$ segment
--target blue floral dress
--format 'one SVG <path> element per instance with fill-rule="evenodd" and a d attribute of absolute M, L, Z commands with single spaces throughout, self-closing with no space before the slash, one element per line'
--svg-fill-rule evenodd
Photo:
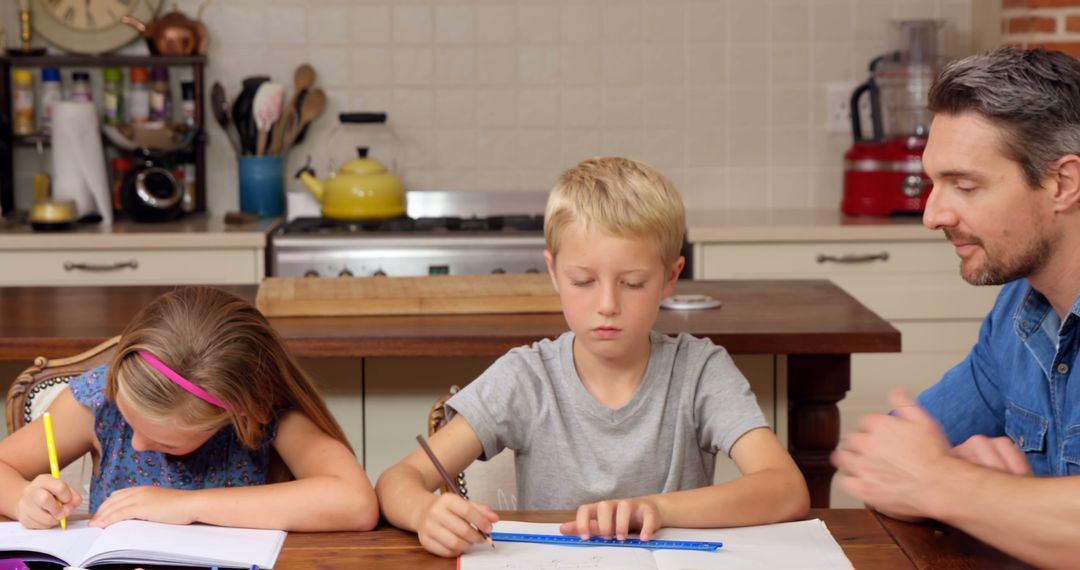
<path fill-rule="evenodd" d="M 101 447 L 100 467 L 91 484 L 89 511 L 94 514 L 102 503 L 112 492 L 125 488 L 139 486 L 155 486 L 186 490 L 266 484 L 272 443 L 276 434 L 277 418 L 264 428 L 264 440 L 257 449 L 249 449 L 238 440 L 231 425 L 223 427 L 201 447 L 186 456 L 175 456 L 153 451 L 139 452 L 133 449 L 131 444 L 133 432 L 114 402 L 105 398 L 105 379 L 107 367 L 101 366 L 71 380 L 69 386 L 76 400 L 91 410 L 94 416 L 94 430 Z"/>

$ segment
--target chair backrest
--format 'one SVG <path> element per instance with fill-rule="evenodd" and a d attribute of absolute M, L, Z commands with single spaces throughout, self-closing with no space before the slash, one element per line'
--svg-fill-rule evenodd
<path fill-rule="evenodd" d="M 499 510 L 518 510 L 516 475 L 513 452 L 505 451 L 487 461 L 475 461 L 464 472 L 457 475 L 456 482 L 463 494 L 471 500 L 479 502 Z M 428 433 L 429 437 L 448 423 L 455 414 L 453 409 L 446 405 L 447 401 L 461 389 L 453 384 L 448 393 L 440 397 L 433 405 L 428 416 Z M 472 483 L 471 497 L 466 480 L 466 474 Z M 448 487 L 442 486 L 442 492 L 449 492 Z"/>
<path fill-rule="evenodd" d="M 93 348 L 72 357 L 57 359 L 37 357 L 32 365 L 19 375 L 9 389 L 6 401 L 6 422 L 8 433 L 12 433 L 40 416 L 67 385 L 70 380 L 109 361 L 114 353 L 119 337 L 114 337 Z M 95 458 L 90 453 L 64 467 L 60 478 L 88 498 L 90 481 L 96 469 Z M 90 501 L 86 500 L 76 512 L 84 512 Z"/>

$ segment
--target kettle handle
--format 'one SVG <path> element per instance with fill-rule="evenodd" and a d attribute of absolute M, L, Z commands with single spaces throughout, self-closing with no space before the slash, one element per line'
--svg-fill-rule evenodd
<path fill-rule="evenodd" d="M 853 138 L 855 143 L 865 143 L 880 142 L 884 140 L 884 128 L 881 114 L 880 93 L 872 77 L 856 88 L 852 94 L 849 105 Z M 870 113 L 872 124 L 872 137 L 867 137 L 863 135 L 859 110 L 861 97 L 869 91 L 870 103 Z"/>

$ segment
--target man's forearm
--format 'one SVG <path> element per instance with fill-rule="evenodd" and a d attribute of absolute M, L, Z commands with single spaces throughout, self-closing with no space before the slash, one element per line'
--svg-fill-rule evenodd
<path fill-rule="evenodd" d="M 1055 568 L 1073 567 L 1080 558 L 1080 543 L 1075 538 L 1080 535 L 1080 477 L 1038 478 L 1012 475 L 957 460 L 948 464 L 926 490 L 924 507 L 926 515 L 960 529 L 989 544 L 1020 559 L 1042 567 Z"/>

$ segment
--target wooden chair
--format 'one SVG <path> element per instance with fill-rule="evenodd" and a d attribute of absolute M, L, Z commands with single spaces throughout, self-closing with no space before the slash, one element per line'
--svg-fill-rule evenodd
<path fill-rule="evenodd" d="M 490 506 L 498 510 L 518 510 L 515 467 L 512 452 L 505 451 L 487 461 L 476 461 L 464 472 L 457 474 L 456 482 L 463 495 L 467 498 Z M 428 433 L 429 437 L 448 423 L 455 415 L 453 409 L 446 405 L 447 401 L 461 389 L 456 385 L 452 385 L 447 393 L 439 398 L 433 405 L 428 416 Z M 467 473 L 473 484 L 473 496 L 470 498 L 466 477 Z M 442 493 L 450 491 L 445 485 L 441 489 Z"/>
<path fill-rule="evenodd" d="M 8 391 L 6 403 L 6 424 L 8 433 L 13 433 L 45 412 L 53 401 L 74 377 L 108 362 L 114 353 L 119 337 L 114 337 L 89 350 L 71 357 L 58 359 L 36 358 L 33 364 L 18 376 Z M 97 466 L 95 457 L 90 453 L 62 468 L 61 478 L 84 496 L 84 501 L 78 512 L 85 511 L 89 503 L 89 485 Z"/>

